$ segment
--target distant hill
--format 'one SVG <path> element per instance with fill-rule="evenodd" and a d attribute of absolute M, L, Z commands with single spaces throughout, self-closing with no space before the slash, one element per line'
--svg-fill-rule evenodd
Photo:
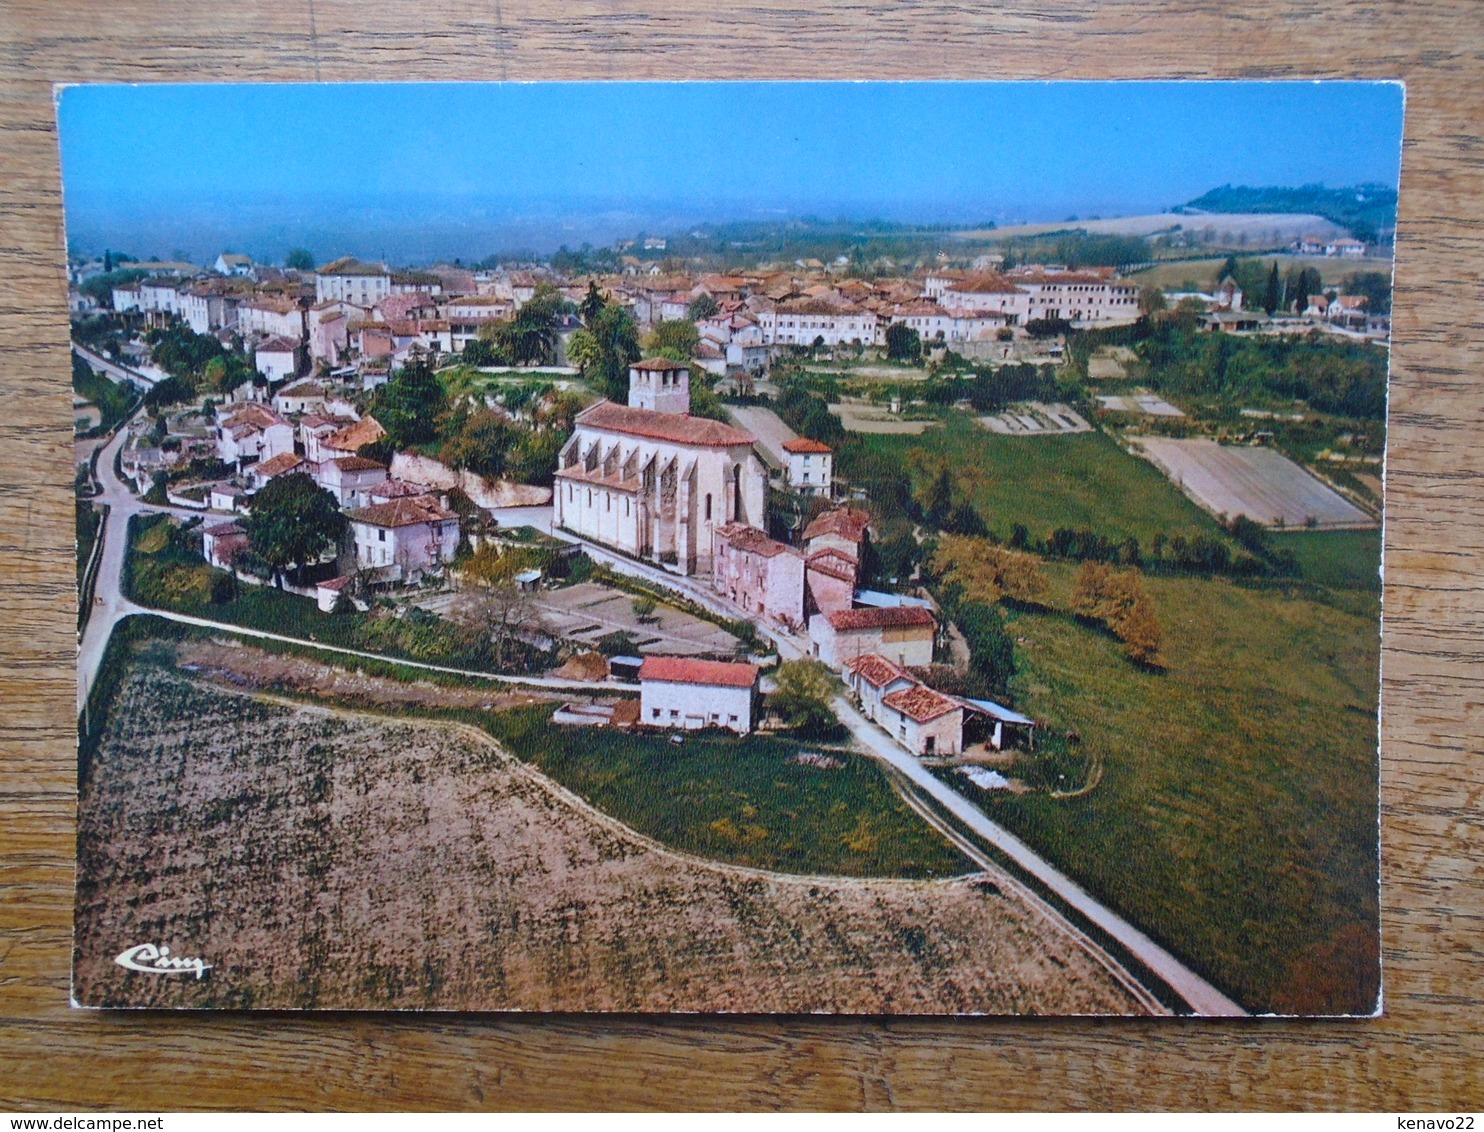
<path fill-rule="evenodd" d="M 1319 183 L 1295 187 L 1256 187 L 1227 185 L 1214 189 L 1176 209 L 1232 213 L 1315 213 L 1351 231 L 1356 238 L 1369 242 L 1392 237 L 1396 225 L 1397 191 L 1381 184 L 1365 184 L 1341 188 L 1328 188 Z"/>

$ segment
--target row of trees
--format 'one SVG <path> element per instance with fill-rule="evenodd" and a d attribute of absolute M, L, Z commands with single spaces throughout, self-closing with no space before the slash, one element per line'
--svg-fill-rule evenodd
<path fill-rule="evenodd" d="M 1086 562 L 1079 570 L 1073 596 L 1073 610 L 1079 617 L 1102 624 L 1123 643 L 1125 655 L 1134 662 L 1145 665 L 1158 664 L 1162 634 L 1156 613 L 1143 585 L 1142 575 L 1135 569 L 1118 571 L 1103 563 Z"/>

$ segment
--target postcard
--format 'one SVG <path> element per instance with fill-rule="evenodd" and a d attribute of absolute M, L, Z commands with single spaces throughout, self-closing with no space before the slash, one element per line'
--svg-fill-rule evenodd
<path fill-rule="evenodd" d="M 1388 82 L 78 85 L 59 89 L 76 446 L 79 760 L 74 1004 L 94 1008 L 1221 1016 L 1378 1014 L 1378 720 L 1383 470 L 1403 89 Z"/>

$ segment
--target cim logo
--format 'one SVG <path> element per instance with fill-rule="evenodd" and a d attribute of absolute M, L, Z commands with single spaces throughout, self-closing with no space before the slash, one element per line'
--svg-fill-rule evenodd
<path fill-rule="evenodd" d="M 199 981 L 212 966 L 199 958 L 185 958 L 172 956 L 170 947 L 147 943 L 129 948 L 115 957 L 114 962 L 127 970 L 156 975 L 194 974 Z"/>

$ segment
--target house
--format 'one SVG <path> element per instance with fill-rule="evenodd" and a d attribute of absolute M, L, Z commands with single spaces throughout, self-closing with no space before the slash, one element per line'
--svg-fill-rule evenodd
<path fill-rule="evenodd" d="M 202 530 L 203 556 L 210 565 L 223 570 L 234 571 L 237 558 L 249 547 L 249 540 L 244 528 L 235 522 L 227 522 L 206 527 Z"/>
<path fill-rule="evenodd" d="M 783 302 L 759 312 L 758 323 L 767 344 L 810 346 L 821 339 L 824 345 L 834 346 L 842 344 L 869 345 L 877 344 L 879 319 L 875 312 L 848 302 L 821 298 L 804 298 Z"/>
<path fill-rule="evenodd" d="M 1063 319 L 1079 326 L 1117 325 L 1131 323 L 1139 318 L 1137 285 L 1117 278 L 1112 269 L 1085 269 L 1073 271 L 1034 266 L 1007 271 L 1006 278 L 1027 294 L 1027 320 Z"/>
<path fill-rule="evenodd" d="M 721 422 L 690 416 L 689 369 L 661 358 L 631 366 L 629 405 L 601 401 L 577 414 L 575 432 L 559 456 L 554 487 L 554 522 L 558 527 L 635 557 L 673 566 L 684 575 L 711 572 L 715 529 L 728 522 L 758 527 L 764 522 L 767 476 L 750 434 Z"/>
<path fill-rule="evenodd" d="M 850 660 L 875 652 L 904 667 L 926 666 L 932 663 L 937 622 L 932 612 L 920 607 L 868 607 L 813 614 L 808 621 L 812 655 L 839 671 Z"/>
<path fill-rule="evenodd" d="M 261 460 L 248 471 L 248 478 L 255 490 L 261 490 L 271 480 L 281 475 L 310 472 L 311 468 L 302 457 L 292 451 L 285 451 L 268 458 Z"/>
<path fill-rule="evenodd" d="M 1331 257 L 1354 258 L 1363 258 L 1366 252 L 1366 246 L 1363 242 L 1350 238 L 1341 238 L 1330 242 L 1324 249 L 1324 254 Z"/>
<path fill-rule="evenodd" d="M 264 294 L 239 301 L 237 312 L 238 332 L 245 337 L 256 335 L 271 338 L 286 338 L 296 342 L 302 341 L 305 331 L 304 313 L 296 300 L 284 295 Z"/>
<path fill-rule="evenodd" d="M 713 530 L 713 584 L 716 591 L 754 620 L 770 620 L 790 632 L 798 632 L 805 625 L 805 558 L 798 550 L 771 538 L 759 529 L 739 523 L 726 523 Z"/>
<path fill-rule="evenodd" d="M 940 308 L 992 312 L 1004 317 L 1004 324 L 1011 327 L 1021 325 L 1031 317 L 1030 294 L 1015 282 L 995 271 L 960 276 L 956 273 L 937 273 L 928 277 L 925 297 L 936 299 Z"/>
<path fill-rule="evenodd" d="M 326 613 L 333 612 L 342 594 L 347 591 L 354 579 L 352 575 L 342 575 L 316 583 L 316 600 L 319 610 Z"/>
<path fill-rule="evenodd" d="M 803 538 L 810 554 L 825 549 L 834 549 L 842 552 L 856 562 L 860 560 L 863 543 L 868 536 L 870 516 L 864 509 L 842 505 L 820 515 L 805 528 Z"/>
<path fill-rule="evenodd" d="M 307 434 L 306 453 L 307 458 L 317 463 L 340 457 L 358 455 L 363 446 L 382 440 L 386 435 L 386 431 L 374 417 L 368 414 L 357 421 L 322 435 L 311 432 Z"/>
<path fill-rule="evenodd" d="M 892 691 L 881 697 L 878 723 L 910 752 L 920 757 L 936 757 L 956 755 L 962 752 L 964 708 L 960 702 L 920 683 Z"/>
<path fill-rule="evenodd" d="M 823 443 L 804 437 L 799 437 L 783 443 L 782 447 L 787 459 L 787 482 L 792 490 L 800 494 L 830 496 L 832 492 L 832 449 Z"/>
<path fill-rule="evenodd" d="M 252 278 L 255 273 L 254 265 L 250 256 L 224 252 L 218 256 L 213 265 L 213 270 L 222 275 Z"/>
<path fill-rule="evenodd" d="M 209 496 L 208 504 L 210 510 L 226 512 L 243 512 L 248 493 L 242 488 L 230 483 L 217 483 L 212 486 Z"/>
<path fill-rule="evenodd" d="M 335 299 L 353 303 L 366 308 L 371 308 L 392 293 L 391 275 L 384 265 L 364 263 L 348 255 L 321 267 L 315 273 L 316 301 Z"/>
<path fill-rule="evenodd" d="M 374 572 L 380 581 L 418 582 L 425 574 L 438 572 L 456 553 L 460 533 L 458 516 L 445 508 L 436 497 L 422 495 L 390 500 L 347 512 L 357 568 Z"/>
<path fill-rule="evenodd" d="M 308 334 L 309 356 L 315 362 L 323 361 L 330 366 L 339 365 L 348 356 L 350 343 L 349 325 L 352 318 L 364 319 L 367 313 L 354 305 L 333 300 L 328 300 L 311 307 L 308 312 Z"/>
<path fill-rule="evenodd" d="M 298 371 L 300 359 L 300 340 L 283 337 L 271 337 L 260 343 L 254 351 L 254 362 L 256 370 L 272 384 L 293 377 Z"/>
<path fill-rule="evenodd" d="M 752 732 L 757 714 L 759 670 L 749 663 L 724 662 L 669 656 L 647 656 L 640 667 L 640 722 L 647 726 L 691 730 L 709 727 L 725 728 L 743 735 Z"/>
<path fill-rule="evenodd" d="M 265 405 L 248 403 L 227 405 L 218 410 L 217 455 L 222 462 L 240 468 L 285 453 L 293 453 L 293 427 L 279 414 Z"/>
<path fill-rule="evenodd" d="M 324 407 L 326 395 L 325 387 L 317 382 L 306 380 L 284 387 L 273 398 L 273 406 L 280 414 L 299 415 L 315 413 Z"/>
<path fill-rule="evenodd" d="M 388 480 L 387 466 L 360 456 L 340 456 L 320 463 L 315 474 L 316 484 L 331 493 L 342 508 L 361 508 L 373 504 L 372 490 Z"/>
<path fill-rule="evenodd" d="M 1204 320 L 1206 328 L 1213 332 L 1221 331 L 1228 332 L 1255 332 L 1262 328 L 1267 320 L 1260 313 L 1233 311 L 1213 311 L 1206 314 Z"/>
<path fill-rule="evenodd" d="M 1354 329 L 1365 329 L 1367 315 L 1366 308 L 1368 299 L 1364 296 L 1336 294 L 1325 309 L 1325 316 L 1331 324 Z"/>
<path fill-rule="evenodd" d="M 1325 254 L 1326 242 L 1322 237 L 1311 235 L 1304 235 L 1294 242 L 1292 249 L 1299 254 L 1308 255 L 1320 255 Z"/>
<path fill-rule="evenodd" d="M 847 685 L 855 695 L 866 718 L 879 723 L 881 715 L 881 700 L 886 695 L 915 685 L 919 682 L 902 667 L 875 653 L 868 653 L 854 658 L 845 664 L 843 674 Z"/>

